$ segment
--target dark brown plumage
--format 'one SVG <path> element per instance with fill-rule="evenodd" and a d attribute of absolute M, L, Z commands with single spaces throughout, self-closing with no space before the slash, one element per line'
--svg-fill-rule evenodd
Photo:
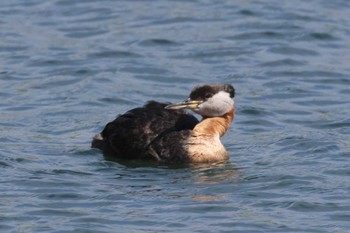
<path fill-rule="evenodd" d="M 234 89 L 231 85 L 225 84 L 199 85 L 193 89 L 187 101 L 175 104 L 168 105 L 168 104 L 151 101 L 142 107 L 133 109 L 119 116 L 113 121 L 108 123 L 100 134 L 96 135 L 92 142 L 92 147 L 101 149 L 107 158 L 136 159 L 151 160 L 177 163 L 200 162 L 206 162 L 227 159 L 227 153 L 219 139 L 226 131 L 232 121 L 234 113 L 233 103 L 232 99 L 235 93 Z M 192 115 L 187 113 L 182 109 L 191 109 L 202 115 L 205 118 L 200 122 Z M 218 106 L 221 103 L 224 107 Z"/>
<path fill-rule="evenodd" d="M 161 160 L 158 155 L 151 152 L 152 144 L 156 141 L 165 136 L 174 132 L 179 132 L 185 130 L 192 130 L 199 121 L 192 115 L 186 114 L 184 110 L 170 110 L 164 109 L 168 104 L 151 101 L 142 107 L 133 109 L 119 116 L 113 121 L 108 123 L 100 134 L 96 135 L 92 142 L 92 147 L 101 149 L 107 157 L 112 158 L 114 157 L 128 159 L 148 159 Z"/>

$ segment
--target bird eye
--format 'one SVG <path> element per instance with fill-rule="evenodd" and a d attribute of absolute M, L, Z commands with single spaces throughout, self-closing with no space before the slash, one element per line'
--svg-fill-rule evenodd
<path fill-rule="evenodd" d="M 206 93 L 205 95 L 205 99 L 211 98 L 213 95 L 210 93 Z"/>

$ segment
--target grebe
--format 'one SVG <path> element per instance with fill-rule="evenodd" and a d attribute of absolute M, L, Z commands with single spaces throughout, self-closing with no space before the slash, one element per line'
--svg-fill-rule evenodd
<path fill-rule="evenodd" d="M 194 87 L 187 100 L 183 102 L 168 104 L 151 101 L 147 103 L 142 107 L 133 109 L 119 116 L 113 121 L 108 123 L 100 134 L 97 134 L 92 141 L 92 147 L 101 149 L 105 155 L 110 158 L 134 159 L 153 160 L 162 162 L 179 163 L 197 163 L 223 161 L 228 159 L 228 153 L 219 138 L 224 135 L 228 129 L 233 119 L 235 112 L 233 98 L 235 94 L 235 90 L 233 86 L 229 84 L 205 84 Z M 185 109 L 190 109 L 203 117 L 200 122 L 192 115 L 185 112 Z"/>

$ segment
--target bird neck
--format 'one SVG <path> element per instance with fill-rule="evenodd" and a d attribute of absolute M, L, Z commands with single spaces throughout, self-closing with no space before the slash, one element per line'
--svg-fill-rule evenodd
<path fill-rule="evenodd" d="M 203 117 L 202 121 L 196 125 L 194 129 L 193 129 L 196 134 L 206 134 L 218 136 L 220 137 L 224 135 L 230 126 L 231 123 L 234 117 L 235 111 L 233 105 L 229 112 L 225 113 L 223 116 L 215 117 Z"/>

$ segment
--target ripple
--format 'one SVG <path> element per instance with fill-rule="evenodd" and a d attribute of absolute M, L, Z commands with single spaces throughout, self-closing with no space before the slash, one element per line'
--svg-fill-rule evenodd
<path fill-rule="evenodd" d="M 335 203 L 325 203 L 311 202 L 301 201 L 297 201 L 292 203 L 291 204 L 288 208 L 289 209 L 300 212 L 308 212 L 331 211 L 335 211 L 339 210 L 339 206 Z"/>
<path fill-rule="evenodd" d="M 310 36 L 311 38 L 324 41 L 336 40 L 337 38 L 332 35 L 333 34 L 325 33 L 311 33 Z"/>
<path fill-rule="evenodd" d="M 262 63 L 261 66 L 273 67 L 288 66 L 293 66 L 298 67 L 306 65 L 307 62 L 303 61 L 300 61 L 289 58 L 285 58 L 287 59 L 281 59 L 273 61 L 267 62 Z"/>
<path fill-rule="evenodd" d="M 158 24 L 159 25 L 165 24 L 163 25 L 174 24 L 185 23 L 189 23 L 193 22 L 193 23 L 202 21 L 193 17 L 172 17 L 174 18 L 170 18 L 162 20 L 157 20 L 152 23 L 156 25 Z"/>
<path fill-rule="evenodd" d="M 343 221 L 348 222 L 349 218 L 350 218 L 350 214 L 343 213 L 345 214 L 331 214 L 330 217 L 332 220 L 337 221 Z"/>
<path fill-rule="evenodd" d="M 309 126 L 319 129 L 349 129 L 350 124 L 350 120 L 348 118 L 347 120 L 337 121 L 332 121 L 314 122 L 310 122 Z M 329 105 L 334 105 L 334 103 L 330 103 Z M 324 103 L 321 104 L 324 105 Z"/>
<path fill-rule="evenodd" d="M 127 51 L 117 50 L 105 50 L 107 51 L 93 53 L 89 55 L 89 57 L 94 58 L 134 58 L 143 57 L 139 54 Z"/>
<path fill-rule="evenodd" d="M 54 174 L 61 175 L 66 174 L 75 175 L 82 176 L 91 175 L 93 174 L 85 172 L 77 171 L 70 170 L 64 169 L 55 169 L 51 171 Z"/>
<path fill-rule="evenodd" d="M 176 42 L 176 41 L 165 39 L 146 39 L 148 40 L 144 40 L 139 43 L 142 46 L 178 46 L 182 44 Z"/>
<path fill-rule="evenodd" d="M 283 46 L 277 47 L 277 46 L 269 49 L 268 51 L 272 53 L 286 55 L 290 55 L 307 56 L 316 56 L 320 54 L 314 50 L 307 49 L 288 46 Z"/>
<path fill-rule="evenodd" d="M 350 171 L 346 169 L 340 169 L 338 170 L 329 170 L 325 172 L 328 174 L 334 175 L 338 176 L 342 176 L 347 177 L 350 175 Z"/>
<path fill-rule="evenodd" d="M 206 49 L 202 51 L 197 51 L 189 53 L 187 53 L 184 55 L 180 55 L 174 56 L 174 58 L 181 59 L 186 59 L 191 58 L 193 59 L 205 61 L 207 63 L 212 64 L 216 64 L 218 59 L 221 60 L 219 59 L 225 58 L 232 59 L 235 57 L 246 55 L 253 53 L 254 52 L 248 49 L 236 48 L 219 48 L 221 49 L 216 49 L 210 50 Z"/>
<path fill-rule="evenodd" d="M 0 46 L 0 53 L 11 53 L 20 51 L 24 51 L 28 49 L 30 47 L 26 46 Z"/>
<path fill-rule="evenodd" d="M 0 161 L 0 167 L 4 168 L 9 167 L 10 167 L 12 166 L 7 163 L 3 161 Z"/>
<path fill-rule="evenodd" d="M 142 67 L 130 66 L 126 66 L 120 69 L 120 71 L 124 72 L 128 72 L 136 74 L 149 74 L 156 75 L 163 74 L 167 74 L 169 71 L 165 69 L 160 67 L 161 68 L 149 67 L 146 66 Z"/>
<path fill-rule="evenodd" d="M 100 36 L 104 34 L 108 33 L 108 30 L 105 30 L 97 28 L 80 28 L 72 29 L 68 28 L 70 29 L 61 29 L 62 32 L 66 32 L 65 35 L 67 37 L 80 39 L 78 38 L 87 38 L 96 36 Z"/>
<path fill-rule="evenodd" d="M 330 82 L 337 84 L 337 83 L 344 84 L 349 84 L 350 81 L 346 78 L 345 77 L 346 75 L 342 73 L 329 71 L 317 70 L 311 71 L 306 70 L 302 71 L 269 71 L 265 74 L 268 76 L 281 77 L 303 77 L 312 78 L 314 79 L 309 79 L 303 80 L 304 82 L 321 83 L 332 83 Z M 332 79 L 331 79 L 328 77 L 332 77 Z"/>
<path fill-rule="evenodd" d="M 252 16 L 256 15 L 255 12 L 252 11 L 248 9 L 243 9 L 238 12 L 243 15 Z"/>
<path fill-rule="evenodd" d="M 269 114 L 265 111 L 267 110 L 261 109 L 260 109 L 253 107 L 248 107 L 244 109 L 243 108 L 240 112 L 243 114 L 252 115 L 267 115 Z"/>
<path fill-rule="evenodd" d="M 51 66 L 60 66 L 58 67 L 65 66 L 71 66 L 78 65 L 79 61 L 77 60 L 69 60 L 67 59 L 63 60 L 55 59 L 52 59 L 48 60 L 35 60 L 31 61 L 29 65 L 32 66 L 44 67 Z"/>
<path fill-rule="evenodd" d="M 282 33 L 280 33 L 272 31 L 265 31 L 261 32 L 252 32 L 242 33 L 232 37 L 230 37 L 230 39 L 239 40 L 261 40 L 268 39 L 266 40 L 273 39 L 281 39 L 285 37 Z"/>

